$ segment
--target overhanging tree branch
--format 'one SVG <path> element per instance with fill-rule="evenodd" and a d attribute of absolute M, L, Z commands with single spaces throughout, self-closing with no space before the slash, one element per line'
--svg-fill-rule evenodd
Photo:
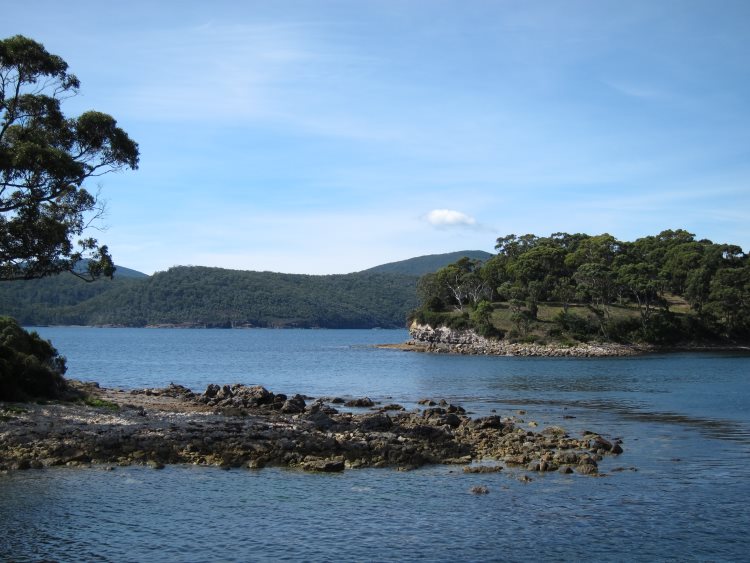
<path fill-rule="evenodd" d="M 139 157 L 138 145 L 118 126 L 116 120 L 105 113 L 89 111 L 70 119 L 62 113 L 61 102 L 77 94 L 80 84 L 63 59 L 47 52 L 41 44 L 22 36 L 16 36 L 0 41 L 0 280 L 27 279 L 68 271 L 86 279 L 113 274 L 114 266 L 106 246 L 99 246 L 95 239 L 83 238 L 77 242 L 79 249 L 75 251 L 73 241 L 82 236 L 93 220 L 101 216 L 102 208 L 98 198 L 87 192 L 83 186 L 88 179 L 125 169 L 137 169 Z M 80 270 L 82 261 L 87 265 L 85 271 Z"/>

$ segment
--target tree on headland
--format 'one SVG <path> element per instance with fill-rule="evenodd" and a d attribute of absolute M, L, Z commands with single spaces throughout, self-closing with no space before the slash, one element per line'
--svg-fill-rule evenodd
<path fill-rule="evenodd" d="M 748 330 L 750 323 L 750 264 L 743 267 L 727 268 L 718 271 L 711 281 L 709 299 L 707 308 L 728 336 L 740 335 L 744 331 Z"/>
<path fill-rule="evenodd" d="M 456 262 L 440 270 L 438 274 L 438 281 L 447 289 L 453 305 L 457 311 L 463 311 L 467 305 L 473 305 L 480 301 L 487 292 L 487 284 L 480 274 L 481 261 L 463 257 Z"/>
<path fill-rule="evenodd" d="M 114 266 L 106 246 L 100 246 L 94 238 L 84 237 L 84 231 L 102 210 L 100 201 L 83 186 L 88 179 L 126 168 L 137 169 L 139 156 L 138 146 L 109 114 L 89 110 L 77 117 L 67 118 L 61 110 L 61 103 L 78 92 L 80 81 L 69 72 L 67 63 L 59 56 L 51 54 L 41 44 L 19 35 L 0 41 L 0 280 L 32 279 L 67 271 L 88 279 L 113 275 Z"/>

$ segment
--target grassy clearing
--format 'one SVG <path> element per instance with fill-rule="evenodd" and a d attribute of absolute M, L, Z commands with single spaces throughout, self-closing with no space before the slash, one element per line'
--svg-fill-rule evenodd
<path fill-rule="evenodd" d="M 641 311 L 636 304 L 609 304 L 601 320 L 592 306 L 585 304 L 570 304 L 567 309 L 566 320 L 560 321 L 565 309 L 562 303 L 546 302 L 538 304 L 537 316 L 535 320 L 519 318 L 517 312 L 506 302 L 493 302 L 489 321 L 497 333 L 512 342 L 534 342 L 542 344 L 551 343 L 568 345 L 602 339 L 622 342 L 641 341 L 642 320 Z M 457 329 L 472 327 L 472 311 L 469 309 L 463 312 L 455 311 L 436 313 L 427 313 L 421 321 L 434 326 L 446 326 Z M 681 298 L 670 296 L 668 300 L 670 313 L 677 319 L 672 327 L 667 327 L 667 333 L 679 335 L 680 327 L 691 313 L 688 304 Z M 653 315 L 657 314 L 658 308 L 654 307 Z M 601 329 L 604 321 L 605 328 Z"/>

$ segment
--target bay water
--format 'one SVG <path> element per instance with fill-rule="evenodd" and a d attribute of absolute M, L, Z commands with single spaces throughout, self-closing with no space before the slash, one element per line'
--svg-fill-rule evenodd
<path fill-rule="evenodd" d="M 363 397 L 416 409 L 418 399 L 433 398 L 460 404 L 476 415 L 514 415 L 533 431 L 559 424 L 575 435 L 589 429 L 623 441 L 624 454 L 601 462 L 602 477 L 534 473 L 508 468 L 496 474 L 464 474 L 458 466 L 434 466 L 404 473 L 388 469 L 349 470 L 335 476 L 275 468 L 225 471 L 211 467 L 169 466 L 160 472 L 140 467 L 40 470 L 0 474 L 0 560 L 23 561 L 429 561 L 614 560 L 692 560 L 737 561 L 750 559 L 750 355 L 738 353 L 670 354 L 608 359 L 559 359 L 431 355 L 376 348 L 376 344 L 402 342 L 409 336 L 402 330 L 207 330 L 41 327 L 35 329 L 68 358 L 68 377 L 99 382 L 103 386 L 130 389 L 182 384 L 200 393 L 210 383 L 262 384 L 273 392 L 318 396 Z M 487 486 L 488 495 L 472 495 L 471 487 Z"/>

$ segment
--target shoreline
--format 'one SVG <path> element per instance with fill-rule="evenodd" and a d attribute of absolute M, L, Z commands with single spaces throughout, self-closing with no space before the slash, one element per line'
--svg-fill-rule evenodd
<path fill-rule="evenodd" d="M 375 331 L 397 331 L 407 330 L 402 326 L 391 326 L 357 327 L 353 328 L 343 327 L 309 326 L 282 325 L 276 326 L 241 325 L 231 326 L 212 326 L 195 323 L 188 323 L 176 324 L 164 323 L 160 324 L 136 325 L 114 324 L 75 325 L 63 324 L 59 325 L 53 324 L 22 324 L 23 328 L 27 330 L 34 330 L 40 328 L 68 328 L 79 329 L 83 328 L 100 329 L 122 329 L 159 330 L 212 331 L 291 331 L 295 330 L 306 331 L 325 331 L 348 330 Z"/>
<path fill-rule="evenodd" d="M 290 467 L 308 471 L 334 472 L 367 467 L 387 467 L 406 471 L 430 464 L 461 464 L 467 473 L 516 467 L 528 472 L 558 472 L 586 475 L 599 475 L 598 463 L 606 456 L 622 454 L 621 440 L 607 440 L 602 434 L 588 431 L 579 437 L 570 436 L 562 427 L 554 425 L 535 431 L 514 415 L 473 418 L 460 406 L 429 399 L 418 401 L 422 407 L 406 413 L 400 405 L 379 405 L 364 397 L 345 404 L 352 412 L 338 411 L 344 400 L 334 397 L 313 398 L 275 394 L 260 386 L 231 385 L 209 385 L 201 395 L 177 384 L 161 389 L 126 390 L 100 388 L 97 384 L 70 381 L 72 387 L 88 394 L 91 405 L 76 403 L 0 403 L 0 467 L 1 471 L 48 468 L 57 466 L 142 465 L 161 470 L 167 463 L 255 469 L 270 466 Z"/>
<path fill-rule="evenodd" d="M 736 345 L 689 345 L 679 346 L 633 345 L 605 342 L 578 343 L 572 346 L 557 344 L 520 343 L 484 337 L 471 330 L 458 330 L 445 327 L 432 328 L 431 326 L 412 323 L 409 332 L 411 337 L 407 342 L 392 344 L 382 344 L 377 347 L 411 352 L 466 355 L 506 356 L 511 357 L 561 357 L 582 358 L 629 357 L 649 354 L 691 352 L 731 352 L 750 353 L 750 346 Z"/>

